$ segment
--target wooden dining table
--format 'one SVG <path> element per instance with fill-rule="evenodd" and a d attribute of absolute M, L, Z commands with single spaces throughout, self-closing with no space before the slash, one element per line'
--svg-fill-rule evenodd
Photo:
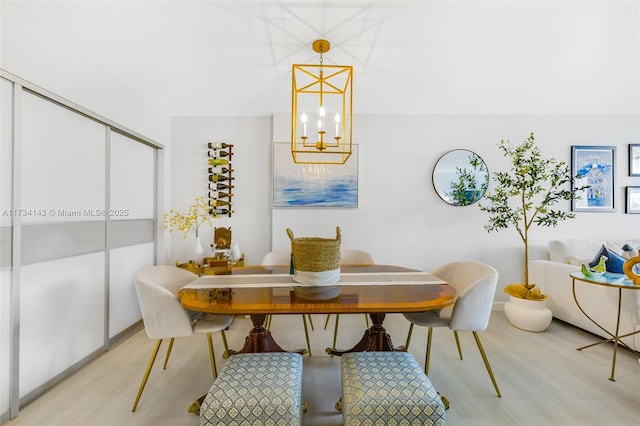
<path fill-rule="evenodd" d="M 300 286 L 289 272 L 289 265 L 259 266 L 236 268 L 226 275 L 214 275 L 202 276 L 180 290 L 178 296 L 183 307 L 190 310 L 214 314 L 250 315 L 253 325 L 241 350 L 233 353 L 262 352 L 284 352 L 264 325 L 267 315 L 290 314 L 369 314 L 372 325 L 364 331 L 363 337 L 348 350 L 326 348 L 327 354 L 336 355 L 359 351 L 391 351 L 403 349 L 394 347 L 390 336 L 382 325 L 387 313 L 419 312 L 444 308 L 453 304 L 456 296 L 455 289 L 440 278 L 425 272 L 399 266 L 374 264 L 376 265 L 341 265 L 341 280 L 335 285 L 333 297 L 323 300 L 311 300 L 299 295 Z M 295 352 L 305 352 L 301 349 Z"/>

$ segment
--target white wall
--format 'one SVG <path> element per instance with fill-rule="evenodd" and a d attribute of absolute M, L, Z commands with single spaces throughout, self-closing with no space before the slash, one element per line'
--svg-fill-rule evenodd
<path fill-rule="evenodd" d="M 374 47 L 365 58 L 355 55 L 354 72 L 354 111 L 363 113 L 418 114 L 463 113 L 467 114 L 608 113 L 638 112 L 639 70 L 639 6 L 637 1 L 617 1 L 611 0 L 589 1 L 570 0 L 494 1 L 472 0 L 468 1 L 424 1 L 408 2 L 381 21 L 380 26 L 397 30 L 384 35 L 387 49 Z"/>
<path fill-rule="evenodd" d="M 223 217 L 216 220 L 216 227 L 231 227 L 233 239 L 246 254 L 246 263 L 258 264 L 263 254 L 271 249 L 270 161 L 272 133 L 270 117 L 212 117 L 210 118 L 173 118 L 172 123 L 172 148 L 166 152 L 171 158 L 172 177 L 169 184 L 172 196 L 171 207 L 184 214 L 196 196 L 207 196 L 208 175 L 207 170 L 207 141 L 222 141 L 233 144 L 234 194 L 232 207 L 235 211 L 231 218 Z M 165 253 L 164 263 L 174 264 L 176 260 L 186 261 L 185 254 L 193 245 L 193 233 L 186 239 L 182 238 L 182 234 L 176 231 L 170 235 L 170 246 Z M 200 237 L 204 247 L 207 251 L 213 239 L 213 230 L 200 228 Z"/>
<path fill-rule="evenodd" d="M 125 81 L 115 79 L 108 70 L 99 67 L 82 52 L 82 44 L 75 40 L 83 34 L 65 35 L 51 29 L 49 25 L 26 12 L 15 2 L 3 2 L 1 6 L 0 45 L 1 59 L 0 64 L 3 69 L 28 81 L 162 144 L 169 143 L 169 116 L 151 99 L 145 98 Z M 114 22 L 114 32 L 118 24 Z"/>

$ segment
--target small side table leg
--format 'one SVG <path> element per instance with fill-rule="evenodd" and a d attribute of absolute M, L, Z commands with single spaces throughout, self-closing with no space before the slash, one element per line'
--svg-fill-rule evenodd
<path fill-rule="evenodd" d="M 573 276 L 572 283 L 572 292 L 576 305 L 583 314 L 595 325 L 611 337 L 608 339 L 601 340 L 591 344 L 577 348 L 578 351 L 604 343 L 611 342 L 613 343 L 613 348 L 610 381 L 615 381 L 615 371 L 618 346 L 622 346 L 628 349 L 635 350 L 629 346 L 621 339 L 640 333 L 640 330 L 636 330 L 622 335 L 620 335 L 620 322 L 622 307 L 622 289 L 628 289 L 629 287 L 618 287 L 618 302 L 615 332 L 613 333 L 606 329 L 596 321 L 588 315 L 580 304 L 576 292 L 576 278 Z M 638 361 L 640 364 L 640 359 Z"/>
<path fill-rule="evenodd" d="M 618 290 L 618 306 L 615 335 L 613 341 L 614 346 L 613 351 L 612 365 L 611 372 L 611 377 L 608 379 L 611 381 L 615 381 L 614 375 L 615 373 L 615 367 L 616 363 L 617 351 L 619 336 L 619 329 L 621 310 L 621 298 L 622 290 L 620 287 Z"/>

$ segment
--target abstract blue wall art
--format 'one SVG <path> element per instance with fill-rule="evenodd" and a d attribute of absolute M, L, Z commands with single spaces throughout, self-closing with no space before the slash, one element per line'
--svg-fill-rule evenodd
<path fill-rule="evenodd" d="M 575 187 L 588 185 L 588 189 L 578 192 L 579 199 L 574 199 L 572 205 L 572 211 L 579 211 L 610 212 L 615 210 L 614 203 L 614 172 L 615 146 L 572 146 L 572 172 L 574 177 L 576 177 L 574 185 Z"/>
<path fill-rule="evenodd" d="M 273 143 L 273 207 L 322 207 L 345 208 L 357 208 L 358 204 L 358 145 L 353 145 L 353 153 L 346 163 L 341 165 L 323 164 L 294 164 L 292 157 L 289 143 Z"/>

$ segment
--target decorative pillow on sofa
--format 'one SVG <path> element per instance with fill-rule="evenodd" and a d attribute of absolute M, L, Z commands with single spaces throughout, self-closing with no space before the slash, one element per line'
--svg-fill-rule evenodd
<path fill-rule="evenodd" d="M 627 243 L 621 248 L 623 252 L 624 252 L 623 257 L 627 258 L 631 258 L 637 256 L 638 256 L 639 252 L 638 248 L 634 248 L 633 246 L 628 243 Z"/>
<path fill-rule="evenodd" d="M 609 249 L 603 245 L 592 261 L 589 264 L 590 267 L 594 267 L 598 264 L 602 255 L 607 257 L 606 264 L 605 262 L 607 272 L 624 274 L 623 267 L 626 259 L 620 255 Z"/>

